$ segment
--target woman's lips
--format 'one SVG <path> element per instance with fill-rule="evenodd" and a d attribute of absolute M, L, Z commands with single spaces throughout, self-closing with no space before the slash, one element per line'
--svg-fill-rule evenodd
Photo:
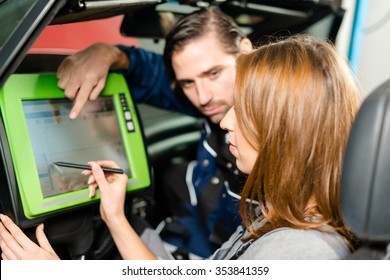
<path fill-rule="evenodd" d="M 229 151 L 233 154 L 237 151 L 237 147 L 231 143 L 229 141 Z"/>

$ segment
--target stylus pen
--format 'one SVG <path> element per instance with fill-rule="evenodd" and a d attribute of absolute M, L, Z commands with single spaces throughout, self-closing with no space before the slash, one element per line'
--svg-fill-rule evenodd
<path fill-rule="evenodd" d="M 92 169 L 91 166 L 82 164 L 71 163 L 65 162 L 54 162 L 53 164 L 57 165 L 58 166 L 72 168 L 79 169 L 90 170 Z M 124 170 L 117 168 L 113 168 L 101 167 L 104 172 L 108 172 L 115 173 L 123 174 L 124 172 Z"/>

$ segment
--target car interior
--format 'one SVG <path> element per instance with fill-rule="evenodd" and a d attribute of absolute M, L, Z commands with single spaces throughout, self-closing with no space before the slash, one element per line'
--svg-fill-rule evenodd
<path fill-rule="evenodd" d="M 347 146 L 343 169 L 341 195 L 341 207 L 346 222 L 360 241 L 359 248 L 349 257 L 353 259 L 390 259 L 390 209 L 388 205 L 388 199 L 390 195 L 390 176 L 388 171 L 390 167 L 390 150 L 389 146 L 390 136 L 390 80 L 387 80 L 365 99 L 359 111 L 351 131 Z"/>
<path fill-rule="evenodd" d="M 56 53 L 28 53 L 28 49 L 46 25 L 64 24 L 105 18 L 123 14 L 124 18 L 120 29 L 124 36 L 152 39 L 157 42 L 163 39 L 172 24 L 182 15 L 205 6 L 214 5 L 234 18 L 254 44 L 260 44 L 270 36 L 287 36 L 295 33 L 306 32 L 335 41 L 345 12 L 341 7 L 341 0 L 229 0 L 223 1 L 199 0 L 183 0 L 179 1 L 149 0 L 132 1 L 94 0 L 85 1 L 71 0 L 54 1 L 46 0 L 30 0 L 30 2 L 51 2 L 52 11 L 47 15 L 40 17 L 38 11 L 36 16 L 40 21 L 35 30 L 26 29 L 30 35 L 30 41 L 22 35 L 16 39 L 16 45 L 21 45 L 14 59 L 3 62 L 0 70 L 7 74 L 0 79 L 0 89 L 8 83 L 8 78 L 14 74 L 41 75 L 55 72 L 65 55 Z M 347 222 L 361 242 L 358 250 L 352 255 L 350 259 L 390 259 L 390 209 L 386 203 L 390 193 L 390 176 L 387 171 L 390 167 L 390 151 L 386 144 L 390 139 L 390 109 L 388 102 L 390 95 L 390 80 L 376 90 L 364 103 L 352 131 L 348 146 L 343 173 L 343 182 L 341 198 L 342 209 Z M 120 256 L 104 223 L 100 218 L 98 200 L 91 204 L 81 203 L 79 207 L 67 207 L 62 211 L 46 214 L 29 221 L 19 212 L 22 206 L 17 189 L 19 185 L 10 147 L 12 141 L 8 135 L 7 121 L 2 117 L 0 126 L 1 144 L 0 183 L 1 211 L 14 217 L 21 214 L 20 220 L 27 220 L 23 229 L 31 239 L 35 240 L 35 225 L 44 220 L 46 233 L 59 256 L 64 259 L 120 259 Z M 161 110 L 142 104 L 135 104 L 133 114 L 139 121 L 141 141 L 146 151 L 148 173 L 150 183 L 128 193 L 126 204 L 126 212 L 129 216 L 135 214 L 147 219 L 154 227 L 169 216 L 158 184 L 169 165 L 194 158 L 199 137 L 200 119 Z M 0 34 L 0 43 L 7 42 L 7 38 L 2 39 Z M 6 4 L 7 0 L 0 0 L 0 5 Z M 0 108 L 3 113 L 6 108 Z M 1 51 L 6 50 L 6 45 Z"/>

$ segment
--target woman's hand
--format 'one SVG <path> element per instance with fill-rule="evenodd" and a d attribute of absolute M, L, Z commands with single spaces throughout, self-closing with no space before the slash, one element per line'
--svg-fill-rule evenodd
<path fill-rule="evenodd" d="M 43 224 L 38 225 L 36 229 L 36 237 L 39 245 L 30 240 L 16 224 L 8 217 L 6 215 L 0 214 L 1 223 L 0 224 L 0 244 L 2 252 L 2 260 L 59 260 L 58 256 L 53 249 L 48 240 L 43 230 Z"/>
<path fill-rule="evenodd" d="M 101 217 L 107 225 L 112 224 L 121 220 L 122 222 L 125 217 L 124 207 L 126 192 L 126 186 L 128 178 L 126 174 L 120 174 L 105 172 L 102 171 L 101 166 L 112 168 L 120 168 L 114 161 L 105 161 L 100 161 L 87 163 L 92 167 L 91 171 L 87 170 L 83 172 L 84 175 L 88 175 L 90 176 L 88 181 L 90 193 L 90 197 L 93 197 L 96 193 L 96 188 L 99 187 L 101 197 L 100 208 Z"/>
<path fill-rule="evenodd" d="M 120 168 L 114 161 L 98 161 L 88 163 L 92 168 L 92 170 L 86 170 L 81 173 L 90 176 L 88 181 L 90 193 L 90 198 L 96 194 L 96 188 L 99 188 L 101 197 L 100 200 L 100 209 L 101 217 L 108 227 L 115 243 L 123 259 L 158 259 L 148 248 L 130 225 L 125 215 L 124 208 L 126 192 L 126 187 L 128 178 L 126 174 L 106 173 L 102 171 L 101 166 L 111 168 Z"/>

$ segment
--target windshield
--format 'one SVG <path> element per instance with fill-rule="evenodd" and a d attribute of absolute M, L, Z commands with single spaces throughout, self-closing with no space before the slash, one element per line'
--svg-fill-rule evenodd
<path fill-rule="evenodd" d="M 4 0 L 0 2 L 0 25 L 2 29 L 0 33 L 0 50 L 2 49 L 6 42 L 11 36 L 11 34 L 15 31 L 22 20 L 38 0 Z"/>
<path fill-rule="evenodd" d="M 1 88 L 4 82 L 24 58 L 25 53 L 43 29 L 52 19 L 65 4 L 67 0 L 0 0 L 0 87 Z"/>

